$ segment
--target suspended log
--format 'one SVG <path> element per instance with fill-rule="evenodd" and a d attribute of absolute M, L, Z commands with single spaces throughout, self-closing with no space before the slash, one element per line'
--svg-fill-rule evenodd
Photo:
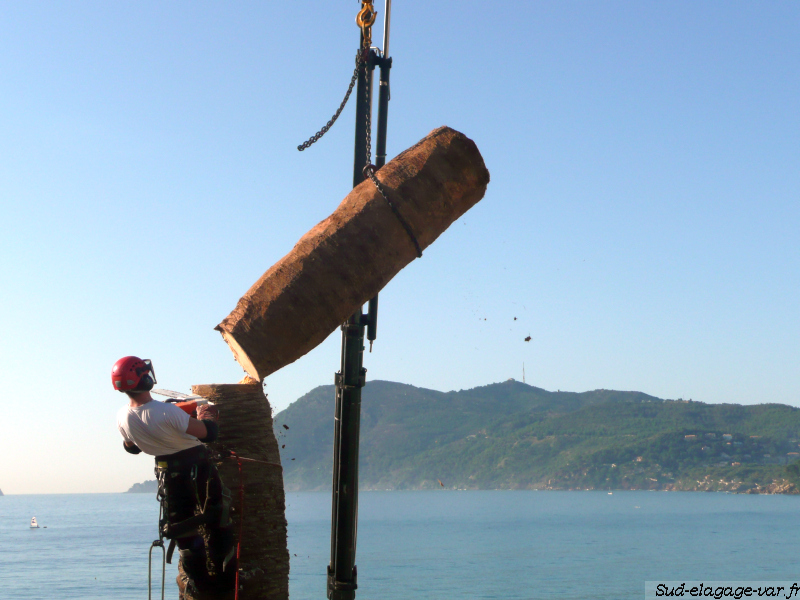
<path fill-rule="evenodd" d="M 423 251 L 456 220 L 483 197 L 489 181 L 489 174 L 475 143 L 464 135 L 447 127 L 441 127 L 385 165 L 376 175 L 390 202 L 397 208 L 398 217 L 370 179 L 362 182 L 344 199 L 335 212 L 304 235 L 290 252 L 268 270 L 242 297 L 233 311 L 217 327 L 245 372 L 258 381 L 309 352 L 375 295 L 403 268 L 418 256 L 413 237 Z"/>
<path fill-rule="evenodd" d="M 238 384 L 193 385 L 191 393 L 203 396 L 216 404 L 219 410 L 219 439 L 209 446 L 218 452 L 228 448 L 243 457 L 274 464 L 269 465 L 258 462 L 242 461 L 244 488 L 244 516 L 239 564 L 240 572 L 241 600 L 288 600 L 289 558 L 283 477 L 277 440 L 274 433 L 270 405 L 265 396 L 260 382 L 247 377 Z M 240 500 L 240 474 L 236 459 L 224 459 L 217 465 L 224 484 L 232 493 L 232 515 L 237 541 L 242 523 L 242 512 Z"/>

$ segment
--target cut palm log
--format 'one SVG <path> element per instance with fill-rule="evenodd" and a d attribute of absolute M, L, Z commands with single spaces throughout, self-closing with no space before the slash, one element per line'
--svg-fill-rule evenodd
<path fill-rule="evenodd" d="M 423 251 L 456 220 L 483 197 L 489 181 L 489 173 L 474 142 L 462 134 L 447 127 L 441 127 L 385 165 L 376 175 L 390 202 L 395 206 L 401 217 L 397 215 L 369 178 L 360 184 L 344 199 L 335 212 L 304 235 L 290 252 L 268 270 L 242 297 L 233 311 L 217 327 L 245 372 L 258 381 L 309 352 L 381 290 L 396 274 L 418 256 L 412 235 Z"/>
<path fill-rule="evenodd" d="M 215 403 L 219 411 L 219 439 L 210 445 L 215 451 L 234 450 L 239 456 L 264 462 L 241 461 L 244 486 L 244 519 L 242 524 L 242 508 L 240 500 L 240 486 L 242 482 L 237 461 L 230 458 L 222 460 L 218 467 L 223 483 L 232 493 L 232 514 L 237 541 L 242 530 L 239 566 L 240 572 L 240 600 L 288 600 L 289 559 L 283 478 L 277 440 L 274 433 L 270 406 L 265 396 L 260 382 L 246 377 L 240 384 L 194 385 L 191 391 Z"/>

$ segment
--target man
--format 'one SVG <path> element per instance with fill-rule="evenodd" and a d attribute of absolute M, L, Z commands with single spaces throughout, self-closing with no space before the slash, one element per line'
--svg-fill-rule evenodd
<path fill-rule="evenodd" d="M 131 454 L 145 453 L 155 456 L 159 493 L 162 504 L 160 528 L 165 537 L 172 540 L 170 552 L 176 542 L 180 552 L 181 564 L 196 595 L 202 595 L 203 590 L 214 593 L 233 589 L 236 569 L 231 522 L 229 517 L 230 493 L 223 485 L 205 444 L 217 438 L 216 408 L 208 405 L 200 406 L 197 420 L 175 405 L 154 400 L 149 393 L 157 381 L 151 361 L 128 355 L 117 361 L 112 369 L 112 382 L 116 390 L 127 394 L 130 403 L 120 409 L 117 416 L 118 427 L 123 438 L 124 449 Z"/>

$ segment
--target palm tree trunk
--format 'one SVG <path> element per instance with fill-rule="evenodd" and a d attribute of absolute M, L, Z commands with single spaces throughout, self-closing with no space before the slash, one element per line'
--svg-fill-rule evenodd
<path fill-rule="evenodd" d="M 236 538 L 240 543 L 239 578 L 240 600 L 288 600 L 289 559 L 283 478 L 278 445 L 273 429 L 272 410 L 259 382 L 246 376 L 239 384 L 194 385 L 191 392 L 206 397 L 219 408 L 219 439 L 209 446 L 216 451 L 232 450 L 240 456 L 264 462 L 242 461 L 242 477 L 236 460 L 232 458 L 223 459 L 218 465 L 222 481 L 232 494 L 232 516 Z M 241 490 L 245 499 L 242 513 Z"/>

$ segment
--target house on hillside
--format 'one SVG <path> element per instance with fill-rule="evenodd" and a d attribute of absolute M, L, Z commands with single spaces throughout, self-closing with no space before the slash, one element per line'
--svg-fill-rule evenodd
<path fill-rule="evenodd" d="M 687 441 L 695 441 L 697 438 L 697 436 L 693 434 L 689 435 L 685 435 L 684 438 Z"/>
<path fill-rule="evenodd" d="M 733 435 L 731 434 L 723 434 L 722 438 L 724 439 L 722 440 L 731 440 L 733 439 Z"/>

